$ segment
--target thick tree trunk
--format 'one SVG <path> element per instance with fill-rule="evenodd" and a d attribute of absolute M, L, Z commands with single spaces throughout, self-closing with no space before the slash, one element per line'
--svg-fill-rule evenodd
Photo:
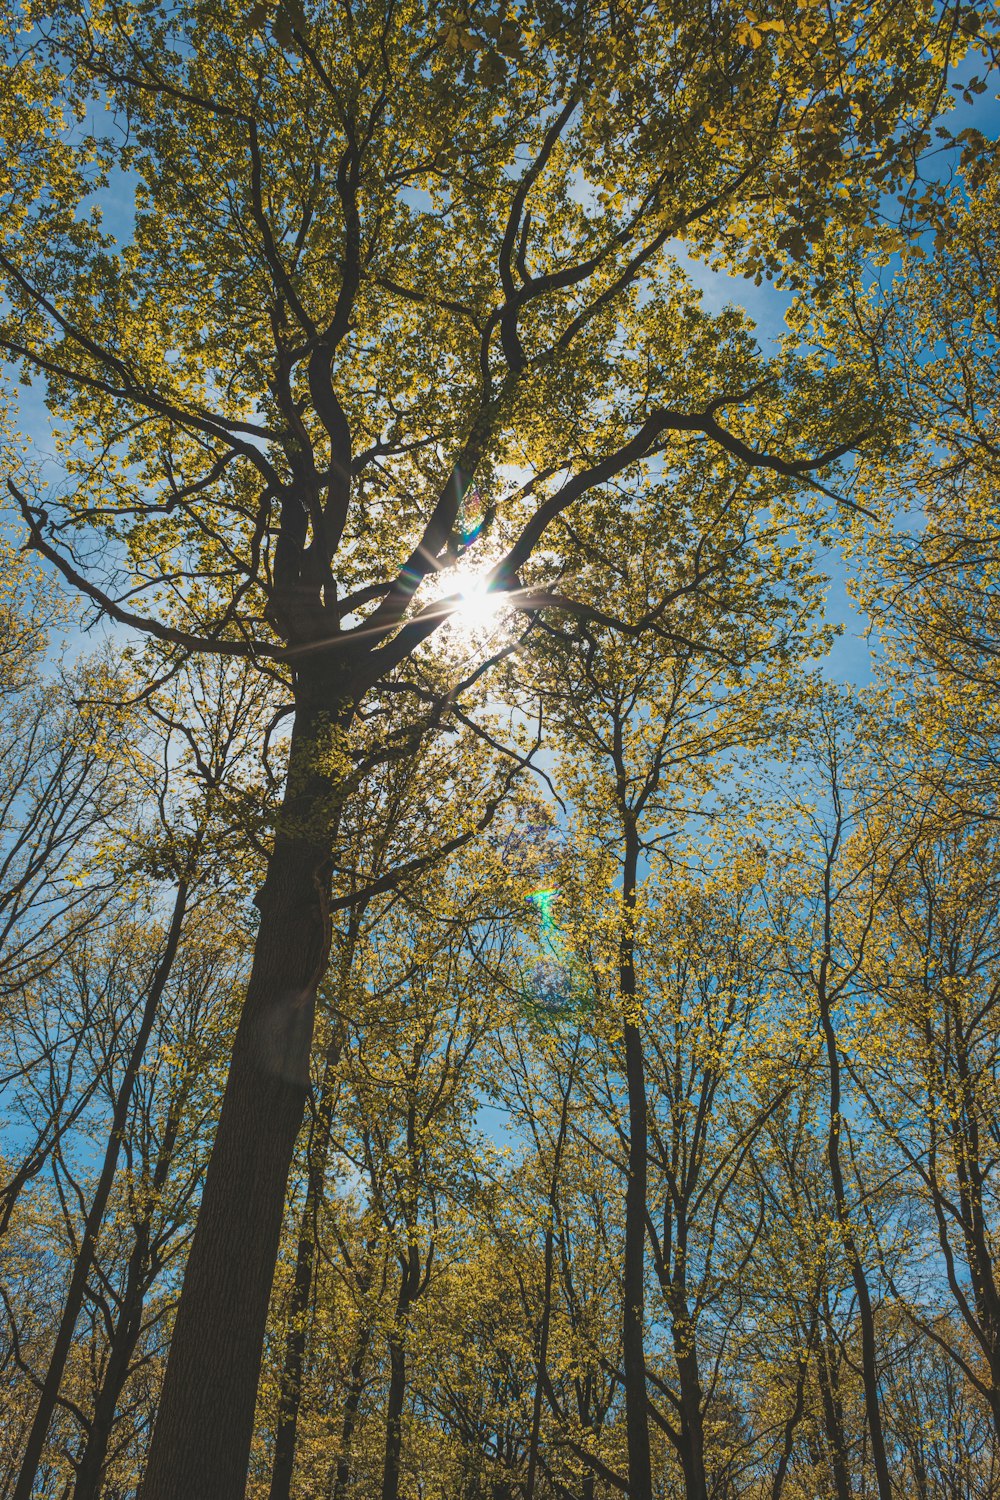
<path fill-rule="evenodd" d="M 237 1033 L 228 1082 L 172 1338 L 165 1380 L 141 1500 L 241 1500 L 244 1490 L 268 1304 L 279 1241 L 287 1178 L 307 1094 L 316 984 L 326 955 L 326 935 L 318 883 L 318 863 L 306 865 L 296 848 L 283 843 L 272 857 L 246 1005 Z"/>
<path fill-rule="evenodd" d="M 258 896 L 261 918 L 245 1004 L 237 1032 L 223 1104 L 182 1291 L 140 1500 L 243 1500 L 270 1293 L 279 1245 L 287 1182 L 308 1088 L 316 988 L 326 969 L 330 950 L 329 907 L 330 860 L 337 817 L 336 790 L 325 767 L 339 748 L 329 730 L 330 716 L 299 706 L 292 741 L 286 797 L 265 884 Z M 323 702 L 322 683 L 313 698 Z"/>
<path fill-rule="evenodd" d="M 645 1228 L 647 1189 L 647 1110 L 642 1042 L 636 1009 L 633 926 L 638 868 L 638 838 L 631 822 L 626 827 L 623 885 L 623 927 L 619 958 L 619 979 L 624 1018 L 625 1065 L 629 1116 L 629 1144 L 623 1265 L 623 1363 L 630 1500 L 652 1500 L 652 1488 L 644 1345 Z"/>
<path fill-rule="evenodd" d="M 184 879 L 178 885 L 164 949 L 151 982 L 136 1035 L 115 1098 L 111 1128 L 98 1181 L 75 1260 L 64 1307 L 12 1500 L 31 1500 L 37 1472 L 84 1297 L 98 1237 L 115 1178 L 123 1133 L 126 1126 L 136 1079 L 176 954 L 187 904 L 188 886 Z"/>

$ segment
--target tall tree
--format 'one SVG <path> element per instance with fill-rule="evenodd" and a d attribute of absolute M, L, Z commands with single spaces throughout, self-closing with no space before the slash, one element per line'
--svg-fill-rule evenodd
<path fill-rule="evenodd" d="M 693 456 L 688 464 L 632 496 L 609 539 L 606 511 L 574 529 L 572 558 L 584 615 L 588 592 L 601 619 L 544 625 L 539 633 L 537 689 L 560 751 L 560 781 L 581 822 L 580 837 L 601 853 L 579 898 L 599 932 L 608 921 L 601 890 L 613 881 L 617 906 L 611 919 L 617 976 L 613 1055 L 621 1067 L 628 1107 L 622 1307 L 624 1388 L 629 1439 L 629 1487 L 633 1496 L 650 1497 L 653 1485 L 645 1354 L 647 1229 L 651 1221 L 649 1162 L 657 1147 L 651 1140 L 647 1051 L 659 1048 L 651 996 L 658 982 L 639 972 L 653 960 L 639 957 L 646 886 L 665 879 L 673 843 L 687 818 L 704 811 L 724 757 L 760 742 L 772 726 L 773 708 L 755 688 L 755 674 L 767 668 L 779 682 L 793 657 L 809 652 L 822 638 L 812 620 L 819 584 L 801 547 L 793 543 L 783 511 L 789 497 L 739 467 Z M 706 1494 L 698 1381 L 688 1360 L 685 1404 L 677 1440 L 691 1500 Z M 658 1260 L 678 1352 L 688 1340 L 684 1260 L 669 1249 Z M 688 1165 L 674 1168 L 674 1199 L 667 1213 L 672 1235 L 676 1218 L 698 1195 L 703 1141 L 691 1140 Z M 659 1057 L 666 1077 L 689 1070 L 686 997 L 680 1000 L 678 1058 Z M 605 955 L 583 982 L 609 1003 L 599 976 Z M 665 556 L 657 542 L 669 525 L 674 547 Z M 710 1066 L 702 1078 L 706 1103 L 715 1093 Z M 615 1117 L 619 1088 L 608 1084 L 608 1111 Z M 662 941 L 651 932 L 643 939 L 650 953 Z M 699 1063 L 687 1079 L 697 1096 Z M 570 930 L 585 939 L 578 914 Z M 675 1101 L 683 1116 L 692 1101 Z M 661 1167 L 671 1154 L 659 1149 Z"/>
<path fill-rule="evenodd" d="M 948 796 L 919 842 L 893 867 L 874 927 L 873 949 L 865 968 L 865 985 L 872 1007 L 868 1033 L 857 1045 L 855 1071 L 871 1112 L 908 1188 L 913 1242 L 911 1265 L 926 1260 L 932 1295 L 912 1273 L 897 1279 L 894 1289 L 908 1317 L 939 1350 L 951 1357 L 972 1392 L 983 1402 L 1000 1438 L 1000 1322 L 994 1165 L 1000 1140 L 1000 1118 L 994 1102 L 1000 1054 L 1000 973 L 996 943 L 998 869 L 995 831 L 978 819 L 958 819 Z M 942 1317 L 942 1277 L 952 1309 Z"/>

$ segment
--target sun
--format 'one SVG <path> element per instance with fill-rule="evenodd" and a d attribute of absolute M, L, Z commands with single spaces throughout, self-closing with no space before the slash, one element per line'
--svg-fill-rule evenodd
<path fill-rule="evenodd" d="M 455 574 L 450 581 L 449 593 L 458 598 L 458 602 L 451 616 L 452 625 L 467 635 L 481 634 L 495 625 L 506 606 L 506 597 L 503 592 L 489 589 L 489 572 L 473 573 Z"/>

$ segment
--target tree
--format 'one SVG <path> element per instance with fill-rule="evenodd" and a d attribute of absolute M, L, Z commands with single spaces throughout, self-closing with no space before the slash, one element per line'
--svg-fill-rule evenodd
<path fill-rule="evenodd" d="M 879 524 L 857 539 L 853 588 L 879 628 L 885 650 L 898 667 L 900 684 L 919 681 L 937 698 L 920 732 L 928 744 L 932 721 L 949 720 L 940 742 L 947 749 L 961 743 L 962 790 L 953 759 L 949 779 L 954 793 L 973 807 L 995 781 L 996 761 L 992 741 L 1000 621 L 997 616 L 998 536 L 998 344 L 1000 329 L 993 293 L 1000 261 L 1000 180 L 996 142 L 972 124 L 955 133 L 939 127 L 945 158 L 916 177 L 905 200 L 903 225 L 887 225 L 859 245 L 841 237 L 836 248 L 841 273 L 819 310 L 801 304 L 790 316 L 799 327 L 809 323 L 845 371 L 877 372 L 888 395 L 885 420 L 895 436 L 887 455 L 861 466 L 860 486 L 879 498 Z M 996 59 L 995 18 L 970 13 L 960 20 L 980 54 Z M 987 86 L 974 75 L 953 85 L 969 105 Z"/>
<path fill-rule="evenodd" d="M 292 1481 L 299 1418 L 302 1413 L 318 1250 L 317 1225 L 337 1167 L 369 1177 L 368 1210 L 377 1228 L 394 1197 L 393 1121 L 418 1095 L 434 1094 L 434 1069 L 443 1046 L 446 1059 L 456 1050 L 456 1037 L 470 1030 L 450 1065 L 455 1077 L 439 1080 L 439 1096 L 417 1134 L 441 1132 L 435 1113 L 450 1107 L 470 1050 L 478 1053 L 481 1028 L 492 1014 L 496 939 L 491 937 L 507 897 L 507 878 L 487 850 L 484 860 L 458 864 L 441 892 L 417 880 L 348 907 L 334 934 L 335 965 L 321 992 L 322 1031 L 326 1039 L 320 1055 L 306 1144 L 305 1181 L 286 1330 L 270 1491 L 271 1500 L 287 1497 Z M 415 752 L 373 768 L 352 808 L 344 836 L 350 862 L 336 877 L 339 890 L 363 888 L 420 850 L 443 840 L 450 818 L 448 786 L 460 778 L 470 787 L 476 774 L 507 783 L 510 763 L 466 730 L 446 739 L 428 736 Z M 400 1029 L 423 1027 L 403 1065 L 396 1056 Z M 368 1255 L 360 1268 L 345 1248 L 344 1280 L 366 1282 Z M 361 1167 L 356 1142 L 348 1149 L 343 1132 L 348 1122 L 370 1142 Z M 365 1089 L 365 1071 L 381 1056 L 382 1082 Z M 471 994 L 480 998 L 480 1017 L 475 1022 L 462 1011 Z M 400 1317 L 403 1344 L 413 1296 L 411 1288 Z M 454 1018 L 440 992 L 443 987 L 456 993 Z M 400 1437 L 398 1410 L 392 1422 L 398 1470 Z M 430 1169 L 426 1151 L 413 1164 L 418 1174 Z M 367 1350 L 375 1328 L 365 1328 L 361 1342 Z M 388 1096 L 383 1092 L 402 1070 L 398 1087 Z M 406 1348 L 399 1346 L 396 1355 L 405 1364 Z M 408 1203 L 411 1218 L 420 1205 Z"/>
<path fill-rule="evenodd" d="M 144 813 L 127 800 L 119 828 L 106 830 L 118 848 L 107 857 L 114 884 L 140 876 L 138 888 L 153 905 L 156 889 L 147 879 L 151 871 L 168 883 L 161 945 L 150 956 L 141 927 L 136 933 L 124 913 L 119 913 L 112 959 L 101 965 L 98 944 L 90 937 L 97 967 L 109 970 L 108 991 L 123 983 L 131 990 L 138 1023 L 124 1043 L 117 1026 L 105 1042 L 105 1055 L 95 1070 L 111 1111 L 103 1157 L 75 1252 L 69 1284 L 14 1493 L 15 1500 L 30 1496 L 91 1277 L 97 1245 L 109 1205 L 150 1039 L 161 1024 L 160 1009 L 181 949 L 185 921 L 219 877 L 220 831 L 215 823 L 219 801 L 225 802 L 228 782 L 245 777 L 247 740 L 255 750 L 261 735 L 260 709 L 268 707 L 240 663 L 215 676 L 217 692 L 205 723 L 197 694 L 192 694 L 194 725 L 207 730 L 200 743 L 194 729 L 181 723 L 178 702 L 187 696 L 184 683 L 175 681 L 163 700 L 147 703 L 147 735 L 118 760 L 116 784 L 121 787 L 125 772 L 133 790 L 151 782 L 157 817 L 152 827 L 144 826 Z M 89 997 L 92 983 L 86 945 L 77 932 L 70 966 L 78 971 L 80 992 Z M 100 1443 L 94 1443 L 77 1486 L 82 1495 L 97 1484 L 101 1466 Z M 172 1148 L 160 1160 L 161 1175 L 170 1170 Z M 106 1427 L 113 1416 L 113 1406 L 99 1417 Z M 87 1037 L 87 1047 L 96 1053 L 93 1038 Z M 166 1132 L 176 1136 L 179 1120 Z M 180 748 L 174 742 L 186 728 Z M 140 727 L 132 715 L 133 733 Z"/>
<path fill-rule="evenodd" d="M 283 664 L 295 706 L 283 810 L 262 889 L 255 958 L 180 1306 L 143 1496 L 236 1496 L 242 1488 L 285 1186 L 308 1084 L 314 998 L 330 949 L 330 874 L 342 811 L 352 792 L 351 732 L 384 682 L 411 693 L 416 713 L 441 714 L 459 687 L 432 638 L 451 609 L 438 576 L 478 546 L 493 587 L 532 612 L 561 607 L 546 543 L 555 519 L 659 452 L 704 443 L 797 479 L 825 468 L 864 431 L 863 396 L 790 359 L 765 368 L 747 341 L 697 312 L 668 250 L 676 237 L 761 275 L 773 253 L 740 252 L 750 216 L 794 253 L 823 217 L 863 223 L 920 148 L 941 65 L 960 50 L 949 9 L 843 4 L 828 12 L 779 0 L 751 20 L 738 5 L 600 7 L 584 16 L 542 0 L 516 16 L 392 3 L 382 6 L 66 7 L 40 27 L 16 10 L 8 22 L 4 65 L 14 84 L 2 121 L 18 159 L 0 183 L 10 206 L 0 256 L 7 300 L 0 341 L 11 361 L 46 382 L 69 486 L 44 502 L 13 481 L 32 545 L 107 615 L 178 648 Z M 90 196 L 116 168 L 135 173 L 138 209 L 119 249 L 102 228 Z M 66 133 L 65 119 L 93 102 L 128 124 L 122 138 Z"/>
<path fill-rule="evenodd" d="M 874 928 L 872 950 L 865 967 L 865 986 L 872 1002 L 869 1029 L 857 1051 L 856 1072 L 870 1110 L 899 1169 L 911 1203 L 912 1269 L 893 1286 L 909 1319 L 939 1351 L 951 1358 L 1000 1433 L 1000 1304 L 997 1299 L 996 1202 L 992 1181 L 1000 1124 L 994 1100 L 1000 1036 L 997 1008 L 1000 997 L 995 940 L 998 890 L 996 837 L 988 825 L 956 819 L 950 800 L 932 810 L 922 838 L 894 863 Z M 943 1293 L 953 1305 L 945 1316 L 940 1305 Z"/>
<path fill-rule="evenodd" d="M 132 885 L 128 908 L 77 945 L 51 976 L 45 1002 L 70 1017 L 76 1004 L 87 1017 L 86 1065 L 78 1070 L 95 1088 L 18 1208 L 35 1222 L 36 1247 L 51 1276 L 43 1330 L 34 1336 L 18 1277 L 18 1247 L 10 1246 L 2 1264 L 14 1335 L 22 1345 L 20 1391 L 28 1419 L 9 1463 L 10 1494 L 19 1475 L 32 1494 L 47 1493 L 46 1476 L 55 1475 L 82 1497 L 134 1484 L 154 1410 L 167 1333 L 219 1099 L 219 1070 L 245 948 L 232 906 L 206 911 L 195 885 L 178 946 L 158 1003 L 138 1076 L 123 1090 L 143 1026 L 143 986 L 162 964 L 170 906 L 164 912 L 156 885 Z M 117 1164 L 109 1187 L 108 1162 L 116 1154 Z M 45 1441 L 34 1449 L 28 1428 Z M 11 1110 L 14 1126 L 26 1117 Z"/>
<path fill-rule="evenodd" d="M 774 697 L 789 686 L 788 666 L 823 640 L 811 621 L 818 583 L 807 554 L 789 535 L 794 507 L 789 496 L 735 464 L 695 456 L 622 504 L 617 533 L 607 539 L 607 512 L 577 526 L 569 555 L 581 601 L 592 599 L 601 619 L 541 626 L 536 690 L 561 753 L 560 782 L 595 859 L 578 900 L 589 917 L 587 938 L 577 915 L 568 943 L 596 941 L 600 956 L 589 960 L 585 981 L 599 1010 L 608 1009 L 609 1075 L 600 1105 L 627 1154 L 623 1274 L 623 1382 L 629 1438 L 629 1488 L 634 1497 L 651 1497 L 653 1485 L 646 1358 L 646 1244 L 653 1246 L 681 1373 L 680 1423 L 659 1422 L 681 1455 L 689 1500 L 707 1494 L 702 1431 L 703 1407 L 695 1360 L 681 1354 L 691 1335 L 684 1248 L 676 1258 L 672 1247 L 686 1239 L 688 1209 L 704 1197 L 700 1175 L 718 1082 L 710 1062 L 684 1060 L 689 1046 L 700 1059 L 699 1026 L 731 1032 L 755 988 L 746 974 L 747 992 L 713 1016 L 712 988 L 692 1001 L 679 957 L 678 1012 L 653 997 L 671 994 L 675 977 L 652 956 L 670 951 L 671 898 L 645 892 L 672 883 L 671 863 L 686 820 L 706 813 L 725 756 L 758 745 L 775 727 Z M 649 1051 L 675 1085 L 661 1094 L 668 1118 L 661 1133 L 649 1106 Z M 663 1236 L 652 1228 L 651 1163 L 666 1181 Z M 672 915 L 696 947 L 698 921 L 681 898 Z M 622 1073 L 628 1106 L 628 1128 L 616 1121 Z M 701 1092 L 693 1138 L 683 1120 Z M 617 983 L 609 989 L 605 978 L 613 947 Z M 676 1068 L 685 1079 L 684 1099 L 676 1097 Z M 756 680 L 766 672 L 774 678 L 766 694 Z M 657 545 L 665 531 L 673 538 L 669 552 Z M 616 891 L 609 907 L 602 893 L 610 884 Z"/>
<path fill-rule="evenodd" d="M 65 604 L 44 577 L 0 537 L 0 566 L 4 579 L 0 601 L 0 1003 L 6 1004 L 44 971 L 100 914 L 110 897 L 110 874 L 99 858 L 99 845 L 122 810 L 121 765 L 115 739 L 127 733 L 128 716 L 105 715 L 96 701 L 116 692 L 115 674 L 100 656 L 70 664 L 62 671 L 47 672 L 44 659 L 54 626 L 68 623 Z"/>
<path fill-rule="evenodd" d="M 0 1003 L 5 1027 L 0 1092 L 8 1097 L 20 1087 L 35 1094 L 29 1138 L 20 1142 L 20 1159 L 0 1184 L 0 1239 L 7 1230 L 19 1195 L 44 1167 L 62 1136 L 88 1107 L 95 1085 L 93 1079 L 78 1079 L 91 1015 L 79 1015 L 75 1024 L 39 996 L 69 950 L 107 917 L 115 895 L 114 875 L 104 847 L 129 807 L 127 764 L 120 747 L 127 738 L 129 713 L 103 713 L 94 698 L 116 691 L 121 677 L 99 655 L 50 671 L 45 658 L 54 629 L 70 623 L 65 603 L 42 572 L 0 537 L 0 831 Z"/>

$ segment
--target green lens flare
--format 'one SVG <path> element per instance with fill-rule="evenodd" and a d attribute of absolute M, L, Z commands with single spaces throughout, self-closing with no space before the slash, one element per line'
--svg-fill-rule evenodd
<path fill-rule="evenodd" d="M 552 909 L 553 900 L 559 893 L 559 888 L 546 888 L 529 893 L 526 898 L 538 911 L 540 919 L 540 946 L 543 957 L 533 965 L 529 977 L 530 989 L 523 999 L 526 1007 L 539 1019 L 554 1023 L 563 1018 L 577 1016 L 590 1008 L 590 1001 L 579 985 L 572 956 L 566 953 Z"/>

